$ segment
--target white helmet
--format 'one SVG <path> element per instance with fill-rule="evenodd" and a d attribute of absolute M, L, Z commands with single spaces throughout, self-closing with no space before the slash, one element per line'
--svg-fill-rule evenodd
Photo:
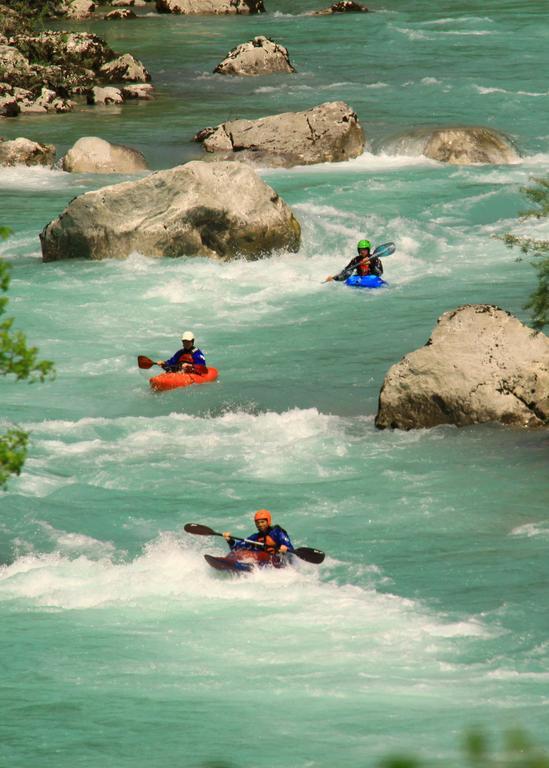
<path fill-rule="evenodd" d="M 182 338 L 182 342 L 187 340 L 192 341 L 194 340 L 194 336 L 193 332 L 189 331 L 187 331 L 182 334 L 181 340 Z"/>

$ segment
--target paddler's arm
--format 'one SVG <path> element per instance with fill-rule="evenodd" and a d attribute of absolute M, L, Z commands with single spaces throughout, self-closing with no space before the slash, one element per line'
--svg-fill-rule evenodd
<path fill-rule="evenodd" d="M 354 257 L 343 270 L 339 273 L 333 276 L 329 276 L 326 280 L 326 282 L 334 281 L 342 281 L 346 279 L 351 276 L 358 262 L 361 260 L 360 257 Z"/>

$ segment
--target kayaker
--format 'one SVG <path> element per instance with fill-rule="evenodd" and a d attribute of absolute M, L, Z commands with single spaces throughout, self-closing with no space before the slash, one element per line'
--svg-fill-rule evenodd
<path fill-rule="evenodd" d="M 204 355 L 201 350 L 194 346 L 194 334 L 190 330 L 183 333 L 181 338 L 183 347 L 174 354 L 170 359 L 163 361 L 157 361 L 157 365 L 161 366 L 166 372 L 180 372 L 200 374 L 206 374 L 208 371 Z"/>
<path fill-rule="evenodd" d="M 264 544 L 260 549 L 274 556 L 295 550 L 288 535 L 284 529 L 277 525 L 272 526 L 272 517 L 270 512 L 264 508 L 255 512 L 254 519 L 257 530 L 258 531 L 247 538 Z M 260 548 L 246 541 L 235 541 L 229 532 L 224 532 L 223 535 L 232 550 L 247 549 L 256 551 Z"/>
<path fill-rule="evenodd" d="M 340 273 L 326 278 L 325 282 L 336 281 L 344 281 L 354 274 L 361 276 L 370 275 L 375 275 L 381 277 L 383 270 L 381 259 L 371 254 L 371 244 L 369 240 L 362 239 L 357 244 L 357 254 Z"/>

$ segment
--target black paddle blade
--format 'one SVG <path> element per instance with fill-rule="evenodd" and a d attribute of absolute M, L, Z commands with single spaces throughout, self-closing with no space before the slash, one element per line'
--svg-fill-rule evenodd
<path fill-rule="evenodd" d="M 304 547 L 300 547 L 296 549 L 292 552 L 302 559 L 311 563 L 318 564 L 322 563 L 325 558 L 325 553 L 319 550 L 311 548 Z"/>
<path fill-rule="evenodd" d="M 204 525 L 193 523 L 189 523 L 184 525 L 184 530 L 189 533 L 197 535 L 223 535 L 216 532 L 209 527 Z"/>
<path fill-rule="evenodd" d="M 137 359 L 138 361 L 138 367 L 141 369 L 148 369 L 155 365 L 154 361 L 149 358 L 148 357 L 143 355 L 139 355 Z"/>

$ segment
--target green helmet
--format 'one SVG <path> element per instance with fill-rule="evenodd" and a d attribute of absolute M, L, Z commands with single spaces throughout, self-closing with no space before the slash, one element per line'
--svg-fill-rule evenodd
<path fill-rule="evenodd" d="M 369 249 L 371 248 L 371 244 L 369 240 L 363 239 L 364 240 L 360 240 L 357 244 L 357 250 L 365 249 Z"/>

